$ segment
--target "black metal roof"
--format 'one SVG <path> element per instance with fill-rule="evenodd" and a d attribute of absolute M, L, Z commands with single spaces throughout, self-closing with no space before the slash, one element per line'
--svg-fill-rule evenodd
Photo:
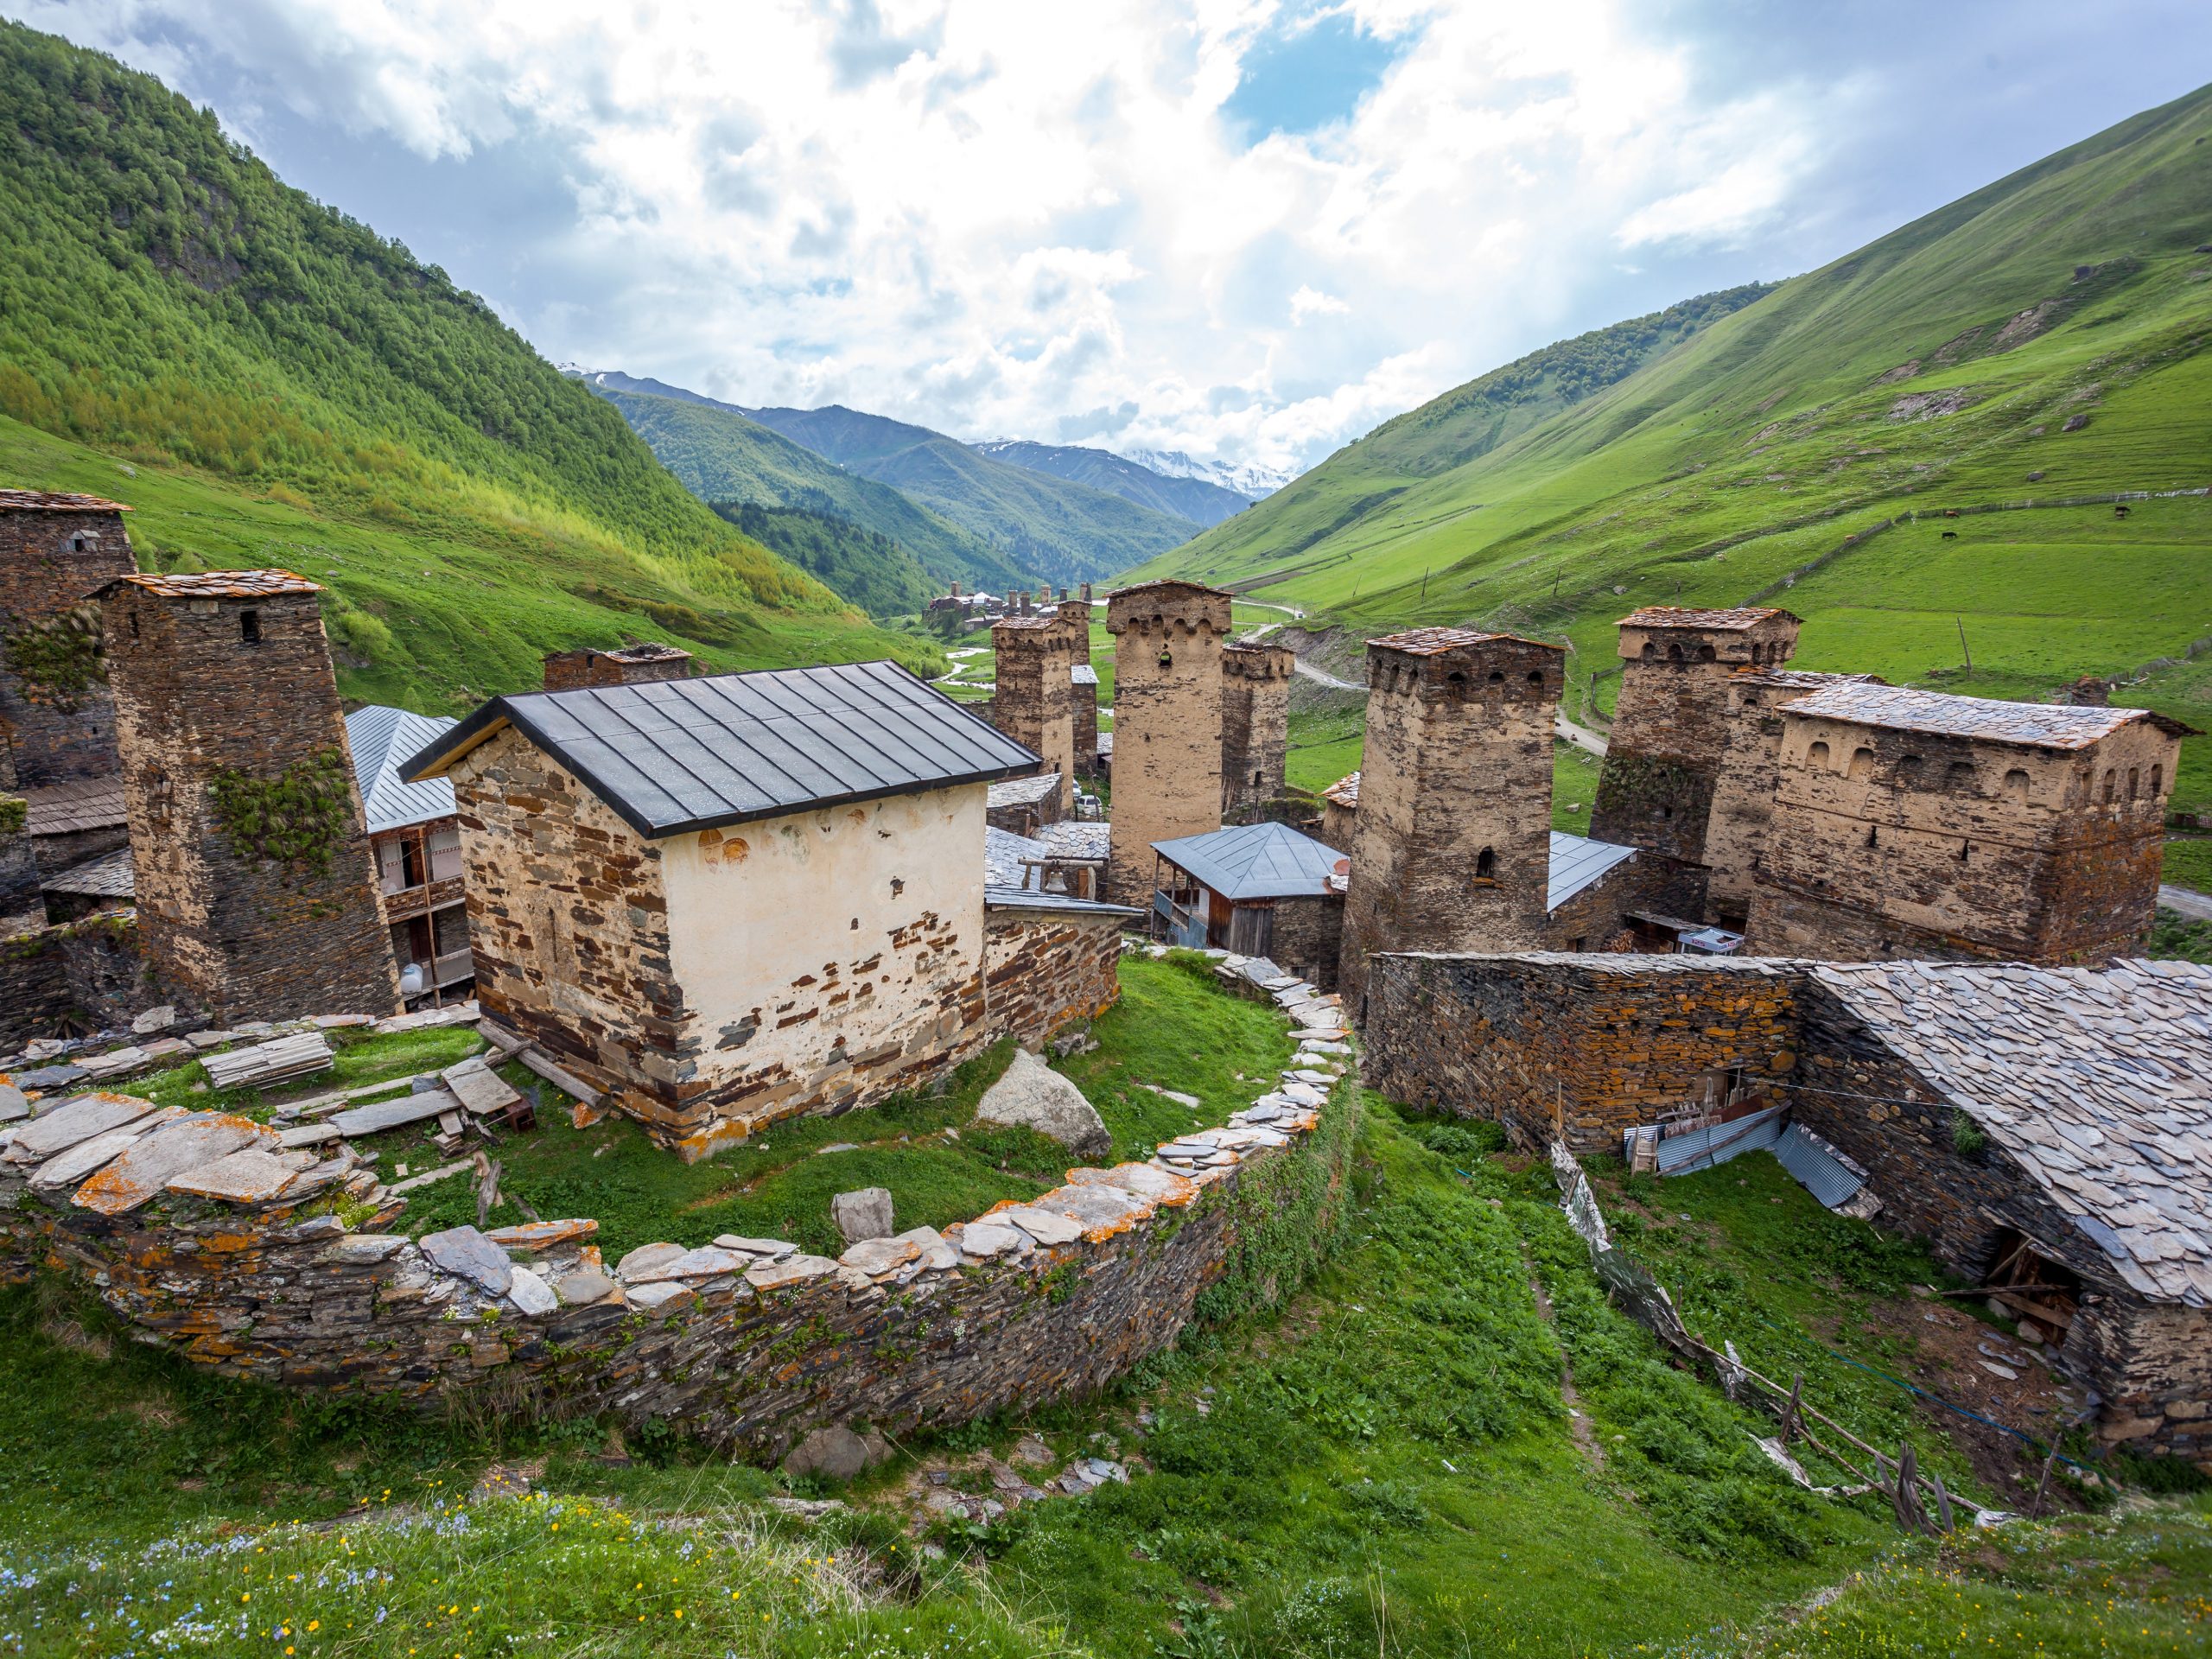
<path fill-rule="evenodd" d="M 493 697 L 405 762 L 402 773 L 410 782 L 440 774 L 467 751 L 510 723 L 570 771 L 645 838 L 658 839 L 795 811 L 1020 774 L 1041 765 L 1041 758 L 892 662 L 877 661 Z"/>

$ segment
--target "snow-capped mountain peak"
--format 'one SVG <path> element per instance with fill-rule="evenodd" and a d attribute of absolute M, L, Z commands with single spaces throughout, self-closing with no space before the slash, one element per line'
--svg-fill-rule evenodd
<path fill-rule="evenodd" d="M 1211 483 L 1255 500 L 1271 493 L 1290 481 L 1298 474 L 1294 470 L 1218 461 L 1199 461 L 1181 451 L 1133 449 L 1117 452 L 1122 458 L 1166 476 L 1190 478 Z"/>

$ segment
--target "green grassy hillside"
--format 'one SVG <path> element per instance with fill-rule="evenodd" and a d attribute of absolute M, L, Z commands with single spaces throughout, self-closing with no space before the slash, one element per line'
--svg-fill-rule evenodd
<path fill-rule="evenodd" d="M 968 533 L 887 485 L 853 473 L 727 405 L 693 394 L 665 395 L 639 391 L 627 376 L 586 376 L 586 384 L 613 405 L 669 470 L 700 499 L 718 505 L 749 505 L 766 512 L 724 515 L 875 615 L 914 612 L 953 582 L 998 592 L 1035 584 L 1036 579 Z M 896 544 L 888 550 L 875 545 L 870 536 Z M 842 534 L 841 524 L 861 534 Z"/>
<path fill-rule="evenodd" d="M 758 409 L 747 415 L 853 472 L 891 486 L 995 548 L 1012 563 L 1062 586 L 1101 577 L 1179 545 L 1198 531 L 1198 524 L 1073 481 L 1009 464 L 926 429 L 835 405 L 817 410 Z"/>
<path fill-rule="evenodd" d="M 2212 503 L 2201 494 L 2133 502 L 2124 521 L 2101 495 L 2202 490 L 2212 479 L 2212 89 L 2138 117 L 1965 198 L 1694 332 L 1637 370 L 1492 448 L 1456 457 L 1495 415 L 1459 416 L 1471 386 L 1379 429 L 1257 508 L 1134 574 L 1185 573 L 1252 589 L 1363 631 L 1423 622 L 1487 621 L 1568 640 L 1579 684 L 1612 663 L 1613 620 L 1639 603 L 1783 603 L 1807 619 L 1798 662 L 1985 695 L 2040 697 L 2085 672 L 2133 679 L 2119 700 L 2160 707 L 2197 726 L 2212 725 L 2212 660 L 2176 661 L 2212 632 Z M 2212 753 L 2197 740 L 2186 753 L 2177 804 L 2212 806 Z M 1601 712 L 1613 682 L 1593 688 Z"/>
<path fill-rule="evenodd" d="M 819 583 L 716 517 L 684 491 L 606 404 L 554 371 L 479 300 L 371 230 L 289 188 L 200 111 L 149 77 L 16 24 L 0 26 L 0 196 L 8 220 L 0 282 L 0 476 L 13 486 L 94 489 L 140 508 L 132 529 L 149 557 L 175 567 L 291 563 L 334 584 L 332 627 L 346 654 L 346 689 L 439 709 L 531 681 L 540 651 L 636 632 L 678 637 L 720 664 L 754 664 L 888 654 L 893 645 Z"/>

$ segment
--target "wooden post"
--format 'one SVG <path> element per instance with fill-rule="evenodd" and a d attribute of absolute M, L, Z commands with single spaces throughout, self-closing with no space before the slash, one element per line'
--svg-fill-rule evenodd
<path fill-rule="evenodd" d="M 1936 1503 L 1936 1519 L 1941 1530 L 1947 1534 L 1955 1529 L 1954 1514 L 1949 1497 L 1939 1474 L 1931 1473 L 1929 1477 Z"/>
<path fill-rule="evenodd" d="M 1965 656 L 1965 666 L 1967 671 L 1971 672 L 1973 667 L 1970 651 L 1963 628 L 1962 616 L 1955 613 L 1955 620 L 1961 643 L 1962 652 Z"/>
<path fill-rule="evenodd" d="M 1793 1373 L 1793 1381 L 1783 1416 L 1781 1439 L 1785 1446 L 1789 1445 L 1795 1434 L 1802 1430 L 1801 1407 L 1802 1373 Z"/>
<path fill-rule="evenodd" d="M 2029 1511 L 2031 1518 L 2039 1518 L 2044 1511 L 2058 1453 L 2057 1440 L 2054 1434 Z"/>

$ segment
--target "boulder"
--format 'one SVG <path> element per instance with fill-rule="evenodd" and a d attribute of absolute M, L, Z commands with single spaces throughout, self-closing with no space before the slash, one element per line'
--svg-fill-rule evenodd
<path fill-rule="evenodd" d="M 137 1015 L 130 1023 L 130 1030 L 137 1034 L 146 1035 L 168 1029 L 177 1022 L 177 1008 L 173 1005 L 165 1004 L 149 1008 Z"/>
<path fill-rule="evenodd" d="M 869 1446 L 859 1433 L 842 1425 L 812 1430 L 784 1458 L 782 1468 L 792 1476 L 815 1475 L 847 1482 L 861 1473 L 870 1460 Z"/>
<path fill-rule="evenodd" d="M 868 1240 L 891 1237 L 893 1231 L 893 1205 L 891 1193 L 882 1187 L 870 1187 L 835 1194 L 830 1205 L 832 1217 L 848 1246 Z"/>
<path fill-rule="evenodd" d="M 1017 1049 L 1004 1074 L 982 1097 L 976 1114 L 979 1121 L 1027 1128 L 1055 1140 L 1080 1155 L 1101 1155 L 1111 1147 L 1111 1135 L 1096 1110 L 1074 1084 L 1027 1051 Z"/>

